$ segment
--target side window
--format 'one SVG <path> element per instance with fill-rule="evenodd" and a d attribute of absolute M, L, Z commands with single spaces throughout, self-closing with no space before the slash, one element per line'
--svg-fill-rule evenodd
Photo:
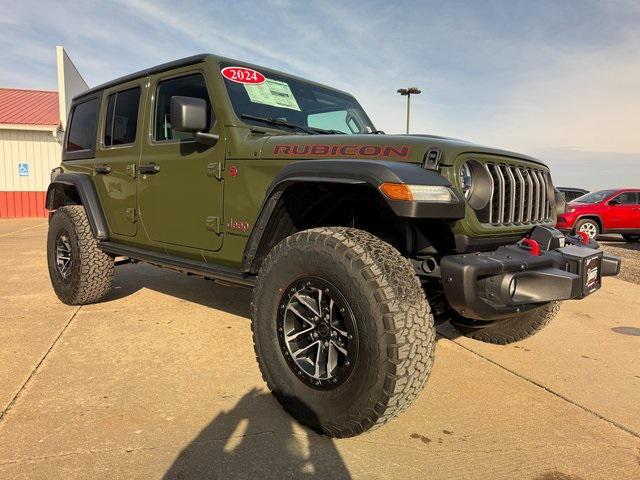
<path fill-rule="evenodd" d="M 581 196 L 582 194 L 579 192 L 575 192 L 571 191 L 573 192 L 569 192 L 567 196 L 569 201 L 573 200 Z"/>
<path fill-rule="evenodd" d="M 625 192 L 614 198 L 620 203 L 618 204 L 627 205 L 634 205 L 638 203 L 638 193 L 636 192 Z"/>
<path fill-rule="evenodd" d="M 67 139 L 66 150 L 72 152 L 84 150 L 90 150 L 95 148 L 97 121 L 98 99 L 94 98 L 85 102 L 77 104 L 73 110 Z"/>
<path fill-rule="evenodd" d="M 138 87 L 111 94 L 108 100 L 106 112 L 106 117 L 104 137 L 104 145 L 109 146 L 130 144 L 135 142 L 137 126 L 138 114 L 141 89 Z"/>
<path fill-rule="evenodd" d="M 193 74 L 189 75 L 170 79 L 159 82 L 156 93 L 154 139 L 158 141 L 171 140 L 180 140 L 191 139 L 194 137 L 188 132 L 179 132 L 171 130 L 170 107 L 171 96 L 186 96 L 204 99 L 207 103 L 207 115 L 209 119 L 207 131 L 213 122 L 211 104 L 208 94 L 204 78 L 201 74 Z"/>

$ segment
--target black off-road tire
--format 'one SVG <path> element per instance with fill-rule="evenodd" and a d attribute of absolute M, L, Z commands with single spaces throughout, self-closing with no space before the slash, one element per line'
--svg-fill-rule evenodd
<path fill-rule="evenodd" d="M 114 272 L 114 259 L 100 250 L 92 233 L 84 207 L 80 205 L 63 206 L 55 212 L 50 220 L 47 245 L 47 251 L 49 274 L 55 293 L 62 302 L 69 305 L 82 305 L 98 302 L 110 291 Z M 71 263 L 66 276 L 61 275 L 56 263 L 56 245 L 61 235 L 66 235 L 71 251 Z"/>
<path fill-rule="evenodd" d="M 516 342 L 532 336 L 549 324 L 559 311 L 561 302 L 551 302 L 535 309 L 511 318 L 492 322 L 483 327 L 481 322 L 468 319 L 457 313 L 454 314 L 451 320 L 452 325 L 461 333 L 465 336 L 484 342 L 504 345 Z"/>
<path fill-rule="evenodd" d="M 301 423 L 320 433 L 335 437 L 350 437 L 378 427 L 407 409 L 425 385 L 433 364 L 435 343 L 435 333 L 432 314 L 420 283 L 410 263 L 392 246 L 367 232 L 351 228 L 323 227 L 299 232 L 281 241 L 264 260 L 257 279 L 252 306 L 252 327 L 256 357 L 263 377 L 271 391 L 284 408 Z M 298 378 L 288 363 L 278 338 L 277 325 L 278 309 L 289 285 L 298 279 L 307 277 L 319 278 L 336 287 L 348 302 L 357 326 L 358 355 L 350 375 L 334 389 L 313 388 Z"/>
<path fill-rule="evenodd" d="M 623 234 L 622 236 L 624 240 L 631 243 L 638 242 L 640 241 L 640 234 Z"/>
<path fill-rule="evenodd" d="M 590 218 L 582 219 L 577 221 L 574 227 L 574 233 L 580 232 L 583 227 L 588 227 L 588 232 L 586 232 L 589 236 L 595 240 L 600 233 L 600 229 L 599 225 L 597 221 Z M 595 232 L 592 236 L 589 232 Z"/>

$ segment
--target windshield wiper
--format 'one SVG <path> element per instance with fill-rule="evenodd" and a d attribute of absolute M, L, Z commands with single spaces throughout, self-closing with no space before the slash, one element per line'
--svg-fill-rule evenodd
<path fill-rule="evenodd" d="M 240 117 L 244 119 L 259 121 L 269 124 L 278 126 L 282 126 L 294 129 L 297 129 L 306 133 L 314 135 L 319 134 L 312 129 L 296 124 L 288 122 L 284 120 L 276 118 L 255 116 L 248 114 L 241 114 Z"/>
<path fill-rule="evenodd" d="M 316 132 L 323 134 L 340 134 L 345 135 L 346 133 L 342 131 L 331 129 L 323 129 L 315 127 L 308 127 L 310 128 Z"/>

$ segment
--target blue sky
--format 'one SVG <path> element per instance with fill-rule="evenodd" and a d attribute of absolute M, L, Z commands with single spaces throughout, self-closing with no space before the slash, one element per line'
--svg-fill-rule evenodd
<path fill-rule="evenodd" d="M 527 153 L 542 158 L 552 166 L 556 183 L 595 188 L 640 184 L 640 0 L 569 1 L 512 1 L 378 2 L 267 0 L 261 2 L 235 1 L 111 1 L 41 2 L 0 0 L 0 32 L 6 46 L 0 50 L 0 86 L 55 89 L 55 45 L 62 44 L 90 86 L 151 65 L 202 52 L 213 52 L 290 72 L 350 91 L 359 99 L 378 127 L 390 133 L 404 130 L 405 101 L 394 92 L 401 87 L 418 85 L 424 92 L 413 101 L 412 131 L 446 135 Z"/>

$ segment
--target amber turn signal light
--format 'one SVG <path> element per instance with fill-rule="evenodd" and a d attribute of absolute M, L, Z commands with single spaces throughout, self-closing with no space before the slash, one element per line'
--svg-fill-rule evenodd
<path fill-rule="evenodd" d="M 413 201 L 413 195 L 410 189 L 406 184 L 388 183 L 384 183 L 380 185 L 380 190 L 390 199 L 394 200 Z"/>

